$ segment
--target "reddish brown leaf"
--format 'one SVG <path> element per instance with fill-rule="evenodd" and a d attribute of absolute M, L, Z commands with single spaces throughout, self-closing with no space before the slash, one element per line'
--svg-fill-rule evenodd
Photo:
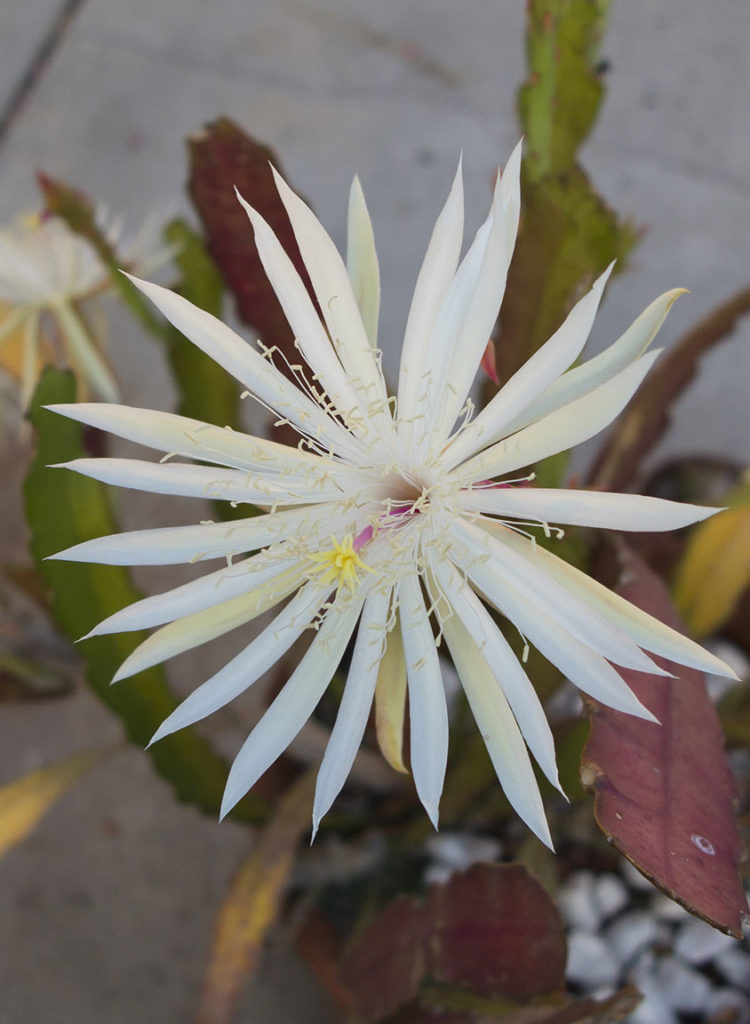
<path fill-rule="evenodd" d="M 557 910 L 545 891 L 521 865 L 478 865 L 463 874 L 454 875 L 445 885 L 431 887 L 423 904 L 400 896 L 385 908 L 347 953 L 342 968 L 342 979 L 352 993 L 355 1008 L 366 1021 L 377 1020 L 414 999 L 425 979 L 463 986 L 480 996 L 499 996 L 521 1002 L 558 990 L 564 983 L 565 946 L 564 935 Z"/>
<path fill-rule="evenodd" d="M 669 424 L 671 406 L 690 383 L 696 373 L 699 360 L 716 344 L 731 334 L 740 318 L 750 312 L 750 287 L 733 296 L 717 307 L 675 343 L 651 372 L 628 407 L 618 420 L 617 425 L 599 454 L 589 475 L 588 484 L 606 490 L 623 490 L 636 475 L 643 459 Z"/>
<path fill-rule="evenodd" d="M 235 188 L 268 222 L 305 282 L 307 278 L 289 220 L 274 184 L 271 165 L 283 174 L 279 160 L 271 149 L 253 139 L 229 119 L 221 118 L 207 126 L 203 133 L 189 140 L 190 171 L 189 192 L 203 223 L 209 252 L 221 271 L 229 288 L 235 296 L 240 317 L 258 331 L 266 346 L 277 345 L 294 363 L 300 359 L 292 347 L 293 337 L 280 305 L 263 269 L 255 246 L 252 227 L 235 194 Z"/>
<path fill-rule="evenodd" d="M 477 1002 L 477 1007 L 456 1012 L 415 1004 L 405 1007 L 394 1016 L 388 1018 L 387 1024 L 614 1024 L 625 1019 L 636 1009 L 642 998 L 641 994 L 632 985 L 605 999 L 579 999 L 565 995 L 558 997 L 546 996 L 522 1006 L 509 1004 L 502 1008 L 479 1008 L 479 1000 L 463 1000 Z"/>
<path fill-rule="evenodd" d="M 741 844 L 734 813 L 735 787 L 725 754 L 723 733 L 700 672 L 657 659 L 679 678 L 669 679 L 621 669 L 621 673 L 641 701 L 660 719 L 658 726 L 589 701 L 591 732 L 581 760 L 581 780 L 595 795 L 594 811 L 599 826 L 611 842 L 661 890 L 707 922 L 740 938 L 742 916 L 748 910 L 738 871 Z M 620 582 L 616 592 L 675 628 L 683 629 L 664 585 L 622 541 L 617 548 Z"/>

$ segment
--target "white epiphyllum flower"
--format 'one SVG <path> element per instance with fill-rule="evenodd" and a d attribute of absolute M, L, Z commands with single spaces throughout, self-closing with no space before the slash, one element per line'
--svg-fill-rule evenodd
<path fill-rule="evenodd" d="M 419 797 L 436 825 L 448 749 L 448 717 L 438 647 L 444 639 L 508 800 L 543 842 L 551 843 L 529 753 L 558 788 L 552 735 L 536 692 L 488 608 L 496 610 L 583 690 L 605 704 L 653 722 L 614 666 L 665 675 L 646 652 L 712 672 L 731 673 L 718 659 L 534 543 L 533 530 L 561 524 L 648 531 L 678 528 L 711 515 L 716 510 L 627 494 L 536 488 L 518 470 L 592 437 L 619 415 L 657 355 L 644 353 L 680 291 L 658 297 L 612 347 L 573 369 L 590 332 L 608 273 L 599 278 L 552 337 L 474 418 L 468 396 L 500 307 L 519 216 L 519 146 L 499 179 L 490 212 L 462 260 L 463 200 L 460 168 L 433 232 L 408 314 L 396 400 L 388 398 L 376 346 L 380 280 L 370 221 L 357 179 L 351 188 L 347 267 L 315 216 L 281 179 L 276 181 L 317 298 L 317 308 L 264 218 L 244 202 L 265 269 L 298 341 L 297 387 L 274 366 L 272 352 L 259 352 L 216 319 L 166 289 L 139 281 L 139 286 L 170 321 L 301 435 L 294 448 L 162 412 L 92 404 L 53 407 L 72 418 L 169 455 L 169 460 L 79 459 L 67 466 L 103 482 L 160 493 L 217 498 L 261 506 L 265 513 L 237 521 L 139 531 L 92 540 L 68 549 L 57 558 L 115 564 L 157 564 L 221 560 L 219 568 L 169 592 L 142 600 L 103 621 L 92 634 L 160 626 L 122 665 L 117 680 L 220 636 L 276 606 L 274 620 L 217 674 L 197 688 L 159 728 L 155 740 L 211 714 L 244 691 L 309 630 L 308 650 L 239 752 L 229 775 L 222 812 L 230 810 L 296 736 L 315 709 L 354 637 L 342 703 L 319 772 L 313 812 L 315 829 L 350 773 L 373 703 L 380 747 L 393 766 L 404 770 L 403 726 L 408 703 L 409 763 Z"/>
<path fill-rule="evenodd" d="M 94 248 L 87 240 L 76 234 L 57 216 L 42 213 L 19 218 L 0 232 L 0 365 L 21 379 L 21 401 L 23 409 L 28 405 L 41 367 L 48 359 L 70 366 L 75 370 L 83 391 L 111 401 L 118 399 L 117 383 L 99 342 L 82 312 L 82 305 L 110 287 L 110 275 Z M 147 222 L 139 233 L 129 241 L 122 238 L 122 223 L 100 210 L 97 217 L 101 231 L 112 246 L 118 246 L 126 263 L 144 273 L 165 260 L 169 253 L 164 247 L 157 249 L 152 226 Z"/>

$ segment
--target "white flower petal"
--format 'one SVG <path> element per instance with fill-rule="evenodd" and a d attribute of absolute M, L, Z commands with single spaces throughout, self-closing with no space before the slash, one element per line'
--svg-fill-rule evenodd
<path fill-rule="evenodd" d="M 599 387 L 486 449 L 464 463 L 456 471 L 457 477 L 468 482 L 489 479 L 533 463 L 583 442 L 596 434 L 609 425 L 628 403 L 660 353 L 656 350 L 645 355 Z M 447 453 L 448 466 L 454 462 Z"/>
<path fill-rule="evenodd" d="M 369 594 L 365 601 L 345 687 L 336 719 L 317 778 L 313 811 L 313 837 L 317 831 L 321 819 L 329 809 L 345 783 L 362 740 L 372 704 L 381 659 L 385 645 L 385 636 L 391 588 L 377 590 Z"/>
<path fill-rule="evenodd" d="M 514 250 L 519 222 L 521 203 L 520 178 L 522 158 L 523 140 L 520 140 L 516 145 L 502 172 L 501 179 L 501 189 L 503 212 L 503 217 L 506 227 L 506 250 L 510 255 Z"/>
<path fill-rule="evenodd" d="M 419 422 L 415 434 L 418 448 L 425 452 L 433 439 L 442 437 L 439 427 L 450 399 L 453 385 L 450 375 L 457 346 L 460 342 L 464 325 L 471 318 L 473 303 L 478 291 L 486 256 L 495 257 L 498 240 L 504 245 L 504 226 L 492 209 L 487 219 L 479 228 L 471 245 L 446 291 L 428 342 L 422 391 L 419 396 L 415 414 Z M 489 335 L 489 330 L 483 333 L 484 345 L 474 365 L 477 369 Z M 489 264 L 497 275 L 496 259 L 490 257 Z M 485 309 L 485 302 L 477 304 L 477 311 L 480 316 Z"/>
<path fill-rule="evenodd" d="M 152 628 L 187 616 L 222 603 L 270 581 L 279 575 L 281 565 L 278 557 L 271 557 L 265 552 L 233 565 L 229 565 L 165 592 L 141 599 L 106 618 L 91 630 L 82 640 L 94 636 Z M 289 570 L 297 570 L 301 564 L 298 560 L 289 560 Z"/>
<path fill-rule="evenodd" d="M 408 679 L 411 767 L 417 792 L 435 828 L 438 828 L 438 809 L 447 764 L 448 742 L 448 720 L 445 694 L 438 656 L 418 577 L 415 572 L 406 572 L 398 586 L 401 629 Z"/>
<path fill-rule="evenodd" d="M 170 322 L 199 348 L 247 387 L 252 394 L 293 424 L 302 432 L 323 442 L 343 454 L 356 457 L 361 451 L 354 437 L 337 424 L 327 413 L 285 378 L 280 371 L 223 323 L 175 293 L 131 276 L 131 280 L 157 307 Z"/>
<path fill-rule="evenodd" d="M 115 565 L 165 565 L 199 561 L 214 558 L 231 558 L 285 539 L 302 530 L 313 539 L 321 529 L 341 520 L 342 512 L 338 506 L 316 506 L 314 514 L 307 508 L 294 509 L 233 521 L 141 530 L 105 536 L 78 544 L 48 557 L 54 560 L 79 561 Z"/>
<path fill-rule="evenodd" d="M 657 724 L 658 720 L 640 701 L 618 673 L 605 658 L 575 638 L 570 631 L 548 617 L 537 605 L 518 594 L 514 603 L 513 620 L 532 644 L 581 690 L 614 709 Z"/>
<path fill-rule="evenodd" d="M 478 512 L 499 517 L 630 531 L 656 531 L 677 529 L 709 517 L 722 509 L 676 502 L 649 496 L 570 489 L 502 486 L 468 490 L 459 495 L 460 506 L 469 512 Z"/>
<path fill-rule="evenodd" d="M 500 390 L 487 405 L 458 435 L 447 451 L 447 456 L 454 465 L 475 453 L 480 448 L 493 443 L 507 432 L 507 425 L 578 358 L 589 337 L 604 289 L 614 266 L 613 262 L 597 280 L 587 294 L 575 305 L 559 328 L 545 344 L 533 354 Z"/>
<path fill-rule="evenodd" d="M 377 739 L 381 752 L 388 763 L 394 770 L 403 773 L 408 773 L 408 768 L 404 762 L 404 728 L 406 717 L 407 680 L 405 660 L 398 613 L 394 610 L 392 627 L 386 637 L 375 693 L 375 723 Z"/>
<path fill-rule="evenodd" d="M 435 428 L 435 441 L 442 443 L 462 410 L 498 317 L 504 294 L 508 270 L 514 246 L 520 207 L 520 185 L 519 181 L 521 148 L 519 144 L 514 151 L 502 176 L 498 176 L 491 211 L 492 222 L 476 284 L 461 325 L 448 356 L 449 368 L 440 402 Z"/>
<path fill-rule="evenodd" d="M 226 815 L 288 746 L 311 715 L 322 696 L 339 664 L 356 623 L 363 601 L 363 595 L 353 596 L 340 590 L 314 640 L 289 679 L 242 746 L 231 768 L 222 801 L 221 818 Z"/>
<path fill-rule="evenodd" d="M 289 473 L 282 478 L 244 471 L 171 462 L 155 463 L 132 459 L 104 458 L 83 458 L 58 465 L 104 483 L 153 493 L 189 497 L 195 497 L 266 506 L 281 506 L 334 501 L 341 497 L 341 489 L 331 482 L 312 474 Z"/>
<path fill-rule="evenodd" d="M 525 633 L 526 627 L 518 621 L 515 609 L 519 598 L 529 602 L 567 630 L 582 643 L 603 656 L 621 666 L 659 675 L 670 674 L 659 668 L 631 639 L 626 633 L 614 626 L 599 612 L 582 601 L 529 561 L 524 559 L 509 547 L 498 542 L 497 538 L 466 522 L 455 521 L 448 527 L 456 545 L 454 553 L 460 566 L 479 590 Z"/>
<path fill-rule="evenodd" d="M 374 350 L 377 345 L 380 300 L 380 273 L 372 226 L 363 191 L 359 179 L 355 175 L 350 192 L 348 214 L 347 247 L 347 270 L 369 343 Z"/>
<path fill-rule="evenodd" d="M 442 625 L 448 646 L 465 690 L 473 714 L 476 720 L 499 780 L 510 804 L 533 832 L 551 849 L 552 843 L 541 798 L 532 767 L 521 733 L 503 693 L 488 665 L 459 619 L 447 617 Z"/>
<path fill-rule="evenodd" d="M 317 583 L 309 583 L 303 587 L 287 605 L 259 635 L 217 673 L 201 685 L 168 716 L 151 739 L 149 746 L 167 735 L 203 719 L 236 698 L 255 682 L 281 658 L 309 625 L 327 596 Z"/>
<path fill-rule="evenodd" d="M 356 433 L 362 433 L 362 417 L 366 412 L 366 405 L 357 391 L 349 382 L 339 358 L 305 286 L 292 262 L 274 233 L 262 216 L 242 198 L 238 191 L 237 196 L 252 223 L 258 254 L 295 337 L 295 341 L 314 374 L 314 379 L 320 382 L 327 396 L 350 428 Z M 324 300 L 330 303 L 332 295 L 328 294 Z M 346 286 L 351 291 L 347 278 Z M 319 295 L 319 304 L 324 307 Z"/>
<path fill-rule="evenodd" d="M 513 432 L 571 402 L 611 379 L 642 355 L 648 348 L 677 298 L 686 293 L 686 289 L 673 289 L 663 294 L 651 303 L 618 340 L 598 355 L 569 370 L 554 382 L 517 417 L 505 427 L 507 433 Z"/>
<path fill-rule="evenodd" d="M 687 666 L 710 673 L 736 678 L 736 674 L 728 665 L 693 641 L 655 618 L 565 561 L 540 546 L 531 544 L 522 536 L 498 524 L 486 520 L 478 522 L 484 529 L 490 529 L 500 542 L 510 547 L 563 586 L 576 597 L 581 599 L 626 633 L 641 647 L 655 654 Z"/>
<path fill-rule="evenodd" d="M 297 196 L 274 170 L 276 184 L 289 218 L 333 345 L 340 359 L 353 390 L 359 394 L 362 412 L 370 410 L 373 403 L 384 402 L 386 395 L 385 384 L 362 319 L 346 268 L 332 240 L 308 206 Z"/>
<path fill-rule="evenodd" d="M 272 473 L 302 472 L 343 473 L 348 468 L 330 458 L 326 458 L 292 447 L 174 414 L 112 404 L 79 403 L 50 405 L 45 408 L 69 418 L 161 452 L 237 468 Z"/>
<path fill-rule="evenodd" d="M 554 740 L 538 695 L 505 638 L 473 591 L 449 562 L 433 560 L 431 570 L 438 581 L 443 595 L 490 669 L 496 687 L 500 687 L 511 709 L 525 741 L 550 783 L 561 791 L 555 758 Z"/>
<path fill-rule="evenodd" d="M 163 626 L 141 643 L 120 666 L 112 681 L 117 682 L 225 634 L 234 629 L 249 622 L 281 601 L 301 585 L 302 573 L 298 572 L 282 572 L 265 584 L 255 587 L 248 593 L 242 594 Z"/>
<path fill-rule="evenodd" d="M 406 326 L 402 349 L 398 388 L 398 413 L 400 421 L 405 424 L 416 414 L 420 397 L 425 385 L 425 372 L 429 364 L 428 343 L 444 294 L 456 272 L 463 238 L 464 209 L 462 169 L 460 162 L 446 203 L 435 225 L 416 284 Z"/>

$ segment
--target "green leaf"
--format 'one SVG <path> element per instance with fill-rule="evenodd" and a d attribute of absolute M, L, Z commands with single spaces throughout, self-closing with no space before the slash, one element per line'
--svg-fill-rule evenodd
<path fill-rule="evenodd" d="M 31 550 L 51 591 L 50 603 L 57 621 L 72 641 L 87 633 L 97 621 L 141 597 L 124 568 L 46 560 L 46 556 L 88 538 L 118 531 L 105 489 L 99 483 L 70 472 L 48 468 L 50 464 L 72 459 L 81 454 L 82 426 L 43 409 L 44 404 L 74 401 L 75 387 L 72 375 L 49 369 L 41 377 L 30 415 L 38 433 L 38 450 L 25 484 L 26 513 L 32 533 Z M 135 745 L 145 746 L 162 720 L 178 705 L 160 668 L 149 669 L 127 683 L 109 686 L 116 669 L 144 637 L 140 632 L 89 639 L 79 648 L 85 660 L 87 681 L 95 693 L 121 720 L 128 737 Z M 178 798 L 210 813 L 218 813 L 227 772 L 226 762 L 215 754 L 208 742 L 192 730 L 184 730 L 157 743 L 147 751 L 157 772 L 170 782 Z M 239 817 L 256 821 L 264 815 L 264 803 L 253 797 L 244 800 Z"/>
<path fill-rule="evenodd" d="M 579 148 L 593 126 L 603 95 L 598 53 L 600 40 L 606 24 L 610 0 L 531 0 L 528 6 L 526 46 L 529 77 L 519 91 L 518 101 L 520 117 L 527 143 L 526 170 L 530 181 L 534 182 L 572 168 Z"/>
<path fill-rule="evenodd" d="M 552 335 L 576 301 L 614 259 L 622 266 L 638 237 L 633 225 L 621 221 L 596 193 L 577 161 L 578 150 L 594 124 L 604 93 L 600 69 L 599 48 L 610 0 L 530 0 L 527 6 L 527 47 L 528 77 L 519 92 L 518 106 L 526 146 L 522 168 L 522 212 L 520 228 L 499 321 L 496 362 L 500 382 L 507 381 Z M 564 452 L 537 466 L 538 486 L 557 486 L 565 474 L 569 457 Z M 487 397 L 495 390 L 486 386 Z"/>
<path fill-rule="evenodd" d="M 154 314 L 150 305 L 140 292 L 121 271 L 125 263 L 118 255 L 97 223 L 95 206 L 85 194 L 60 181 L 40 172 L 38 179 L 47 210 L 64 221 L 73 232 L 86 239 L 96 251 L 110 275 L 113 286 L 132 313 L 151 334 L 161 340 L 168 338 L 169 326 Z"/>

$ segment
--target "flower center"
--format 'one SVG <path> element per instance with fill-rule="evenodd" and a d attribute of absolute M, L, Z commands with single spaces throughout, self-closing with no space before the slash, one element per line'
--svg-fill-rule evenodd
<path fill-rule="evenodd" d="M 353 592 L 358 581 L 358 570 L 373 572 L 375 571 L 359 557 L 358 548 L 363 545 L 356 545 L 351 534 L 346 534 L 340 542 L 332 534 L 331 539 L 333 546 L 327 550 L 310 554 L 309 558 L 320 567 L 316 571 L 320 582 L 324 585 L 335 585 L 338 589 L 343 583 Z"/>

